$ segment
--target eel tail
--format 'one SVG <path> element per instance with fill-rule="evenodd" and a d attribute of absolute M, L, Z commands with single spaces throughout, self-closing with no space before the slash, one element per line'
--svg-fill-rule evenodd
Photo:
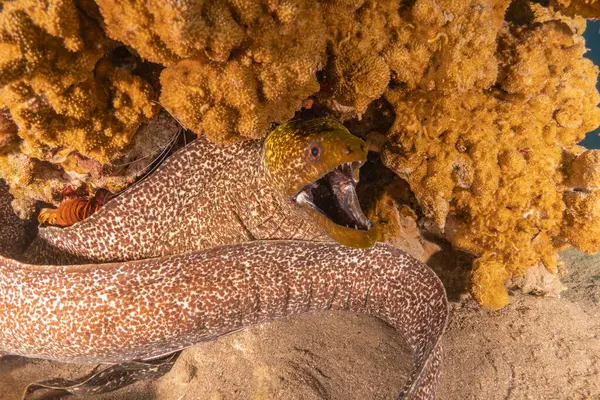
<path fill-rule="evenodd" d="M 83 363 L 126 363 L 136 360 L 155 359 L 248 326 L 319 310 L 343 310 L 375 316 L 390 324 L 411 346 L 414 366 L 405 387 L 399 389 L 399 398 L 434 399 L 441 356 L 440 339 L 445 329 L 448 309 L 444 287 L 432 270 L 400 250 L 381 244 L 366 250 L 348 248 L 336 244 L 299 241 L 257 241 L 241 244 L 230 245 L 179 255 L 128 262 L 66 266 L 46 266 L 25 264 L 6 258 L 0 258 L 0 352 L 28 357 Z"/>

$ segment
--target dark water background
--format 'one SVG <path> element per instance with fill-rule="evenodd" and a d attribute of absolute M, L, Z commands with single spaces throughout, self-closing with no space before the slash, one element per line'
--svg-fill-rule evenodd
<path fill-rule="evenodd" d="M 584 36 L 586 40 L 586 47 L 591 50 L 587 52 L 586 56 L 592 60 L 596 65 L 600 66 L 600 21 L 587 21 L 587 28 Z M 582 142 L 580 144 L 588 148 L 593 148 L 600 149 L 600 128 L 587 134 L 586 139 Z M 600 82 L 597 81 L 597 87 L 600 91 Z"/>

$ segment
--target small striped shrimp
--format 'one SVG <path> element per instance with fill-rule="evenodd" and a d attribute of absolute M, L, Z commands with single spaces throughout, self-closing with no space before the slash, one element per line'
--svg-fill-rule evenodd
<path fill-rule="evenodd" d="M 89 198 L 75 198 L 63 200 L 57 208 L 43 208 L 38 215 L 38 222 L 42 225 L 48 225 L 64 227 L 70 226 L 87 218 L 100 209 L 107 200 L 110 194 L 108 191 L 101 189 L 93 196 Z"/>

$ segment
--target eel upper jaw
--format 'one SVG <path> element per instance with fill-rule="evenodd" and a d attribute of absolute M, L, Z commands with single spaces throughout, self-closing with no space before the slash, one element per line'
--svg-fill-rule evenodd
<path fill-rule="evenodd" d="M 343 163 L 314 182 L 306 186 L 292 198 L 298 205 L 307 206 L 318 212 L 336 224 L 348 228 L 361 231 L 369 231 L 372 227 L 372 223 L 364 214 L 360 206 L 356 191 L 356 185 L 359 181 L 358 172 L 364 161 L 354 161 L 356 162 Z"/>

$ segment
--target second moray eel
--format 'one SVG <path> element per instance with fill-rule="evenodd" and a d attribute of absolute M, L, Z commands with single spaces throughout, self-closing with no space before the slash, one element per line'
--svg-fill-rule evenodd
<path fill-rule="evenodd" d="M 358 180 L 358 168 L 366 159 L 366 145 L 338 123 L 328 119 L 291 121 L 274 130 L 265 140 L 219 146 L 200 138 L 173 156 L 153 176 L 112 202 L 90 218 L 67 229 L 44 229 L 19 261 L 0 257 L 0 352 L 72 362 L 121 362 L 158 357 L 250 325 L 311 311 L 338 309 L 374 315 L 391 324 L 407 340 L 413 351 L 414 367 L 400 397 L 434 399 L 441 352 L 439 342 L 446 323 L 447 305 L 443 285 L 428 267 L 399 250 L 374 243 L 374 229 L 360 209 L 354 188 Z M 371 249 L 353 249 L 332 243 L 332 239 L 344 245 Z"/>

